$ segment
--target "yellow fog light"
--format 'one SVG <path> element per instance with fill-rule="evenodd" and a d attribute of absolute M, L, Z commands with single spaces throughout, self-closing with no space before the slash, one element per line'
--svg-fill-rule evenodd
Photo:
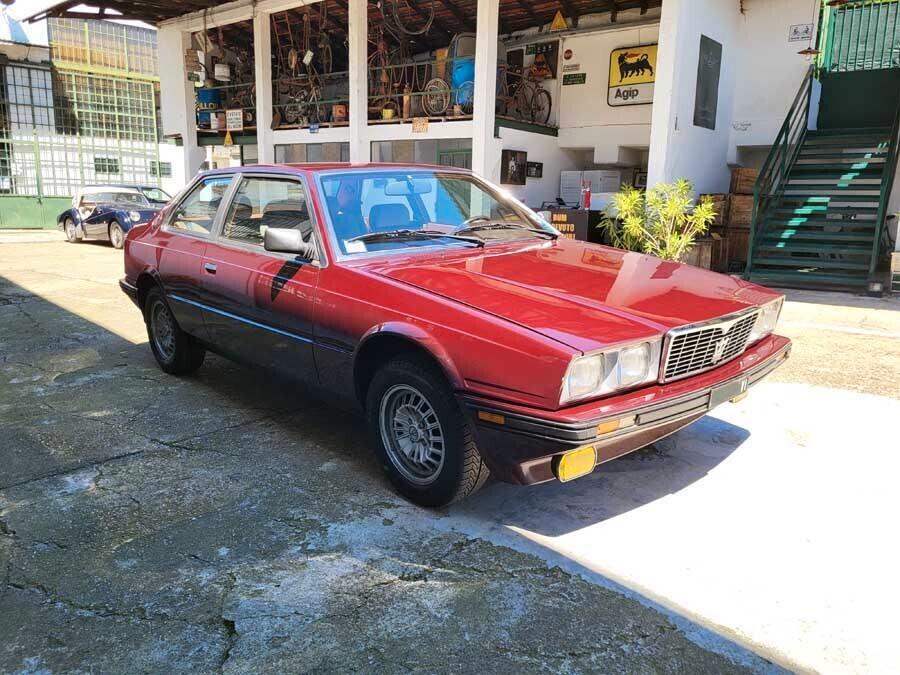
<path fill-rule="evenodd" d="M 590 473 L 596 464 L 597 458 L 596 451 L 593 446 L 586 446 L 571 451 L 559 457 L 555 462 L 555 474 L 558 479 L 563 482 L 569 481 Z"/>
<path fill-rule="evenodd" d="M 596 429 L 598 435 L 606 434 L 621 429 L 633 426 L 635 422 L 635 417 L 633 416 L 601 422 Z"/>

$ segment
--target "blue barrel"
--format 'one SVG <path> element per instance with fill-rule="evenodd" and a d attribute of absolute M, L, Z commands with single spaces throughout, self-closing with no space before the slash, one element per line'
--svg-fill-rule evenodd
<path fill-rule="evenodd" d="M 210 128 L 210 112 L 220 108 L 220 90 L 211 88 L 201 88 L 196 91 L 197 97 L 197 101 L 196 106 L 198 115 L 197 123 L 200 128 Z"/>

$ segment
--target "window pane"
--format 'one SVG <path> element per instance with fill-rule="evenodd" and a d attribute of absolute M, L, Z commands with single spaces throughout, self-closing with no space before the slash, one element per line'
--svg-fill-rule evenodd
<path fill-rule="evenodd" d="M 194 189 L 175 211 L 170 226 L 176 229 L 202 234 L 208 234 L 211 230 L 218 208 L 231 180 L 230 176 L 208 178 Z"/>
<path fill-rule="evenodd" d="M 304 240 L 309 241 L 311 234 L 312 226 L 303 185 L 298 181 L 286 179 L 246 178 L 242 182 L 231 205 L 223 230 L 223 236 L 234 241 L 262 245 L 266 228 L 271 227 L 275 228 L 298 229 L 303 233 Z"/>

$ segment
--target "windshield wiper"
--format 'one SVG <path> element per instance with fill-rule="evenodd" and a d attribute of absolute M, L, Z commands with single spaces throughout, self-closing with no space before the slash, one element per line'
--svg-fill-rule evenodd
<path fill-rule="evenodd" d="M 485 243 L 483 240 L 473 237 L 460 236 L 454 233 L 447 233 L 436 230 L 423 230 L 402 229 L 390 231 L 365 233 L 349 239 L 345 242 L 352 242 L 356 241 L 365 242 L 372 242 L 424 238 L 447 238 L 461 241 L 475 245 L 479 247 L 484 247 Z"/>
<path fill-rule="evenodd" d="M 498 222 L 491 222 L 467 226 L 454 230 L 454 234 L 474 232 L 489 230 L 510 229 L 517 229 L 555 239 L 559 236 L 557 233 L 516 223 L 500 221 Z"/>

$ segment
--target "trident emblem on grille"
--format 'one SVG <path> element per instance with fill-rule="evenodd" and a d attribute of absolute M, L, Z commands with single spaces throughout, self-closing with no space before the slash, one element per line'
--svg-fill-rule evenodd
<path fill-rule="evenodd" d="M 712 356 L 711 360 L 713 364 L 718 363 L 722 358 L 729 341 L 727 336 L 721 338 L 716 342 Z"/>

